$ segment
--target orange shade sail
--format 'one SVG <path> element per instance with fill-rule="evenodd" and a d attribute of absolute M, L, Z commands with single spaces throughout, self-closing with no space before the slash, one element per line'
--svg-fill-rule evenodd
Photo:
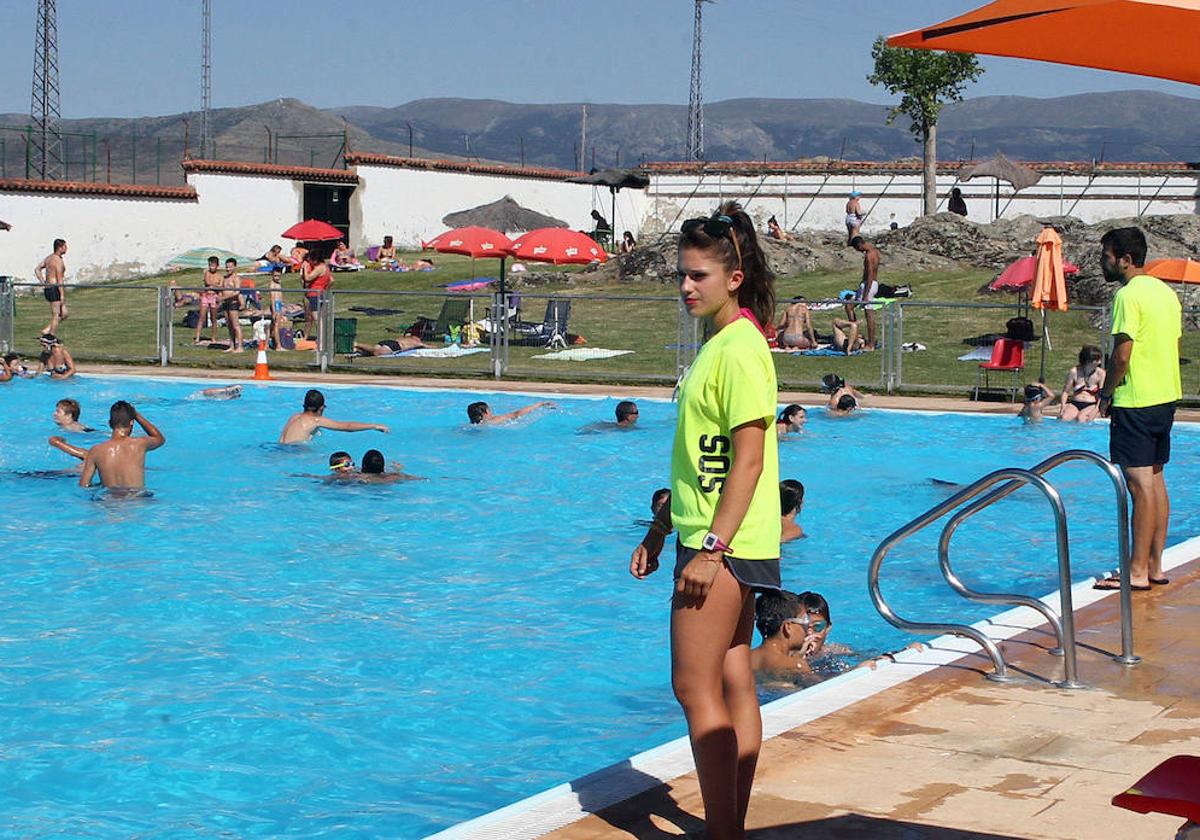
<path fill-rule="evenodd" d="M 934 25 L 889 37 L 889 46 L 974 53 L 1022 58 L 1143 75 L 1200 85 L 1200 62 L 1196 58 L 1196 46 L 1200 41 L 1200 0 L 996 0 L 977 9 Z"/>
<path fill-rule="evenodd" d="M 1038 248 L 1036 273 L 1034 287 L 1030 297 L 1030 303 L 1036 308 L 1064 311 L 1068 309 L 1061 240 L 1053 228 L 1047 227 L 1037 237 Z"/>
<path fill-rule="evenodd" d="M 1189 284 L 1200 284 L 1200 263 L 1189 259 L 1159 259 L 1146 262 L 1145 273 L 1166 282 Z"/>

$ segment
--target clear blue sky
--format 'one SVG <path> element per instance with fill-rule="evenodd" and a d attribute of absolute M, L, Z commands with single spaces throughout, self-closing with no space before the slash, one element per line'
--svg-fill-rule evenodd
<path fill-rule="evenodd" d="M 213 0 L 213 104 L 218 107 L 250 104 L 281 96 L 295 97 L 320 107 L 359 104 L 390 106 L 421 98 L 443 96 L 491 98 L 520 102 L 687 103 L 691 44 L 692 0 L 351 0 Z M 721 0 L 705 8 L 705 99 L 709 101 L 740 97 L 841 97 L 886 103 L 887 97 L 866 82 L 872 38 L 933 23 L 980 5 L 982 0 Z M 200 0 L 58 0 L 62 115 L 67 117 L 160 115 L 195 110 L 199 104 Z M 1196 97 L 1194 86 L 1027 61 L 984 58 L 987 71 L 969 95 L 1057 95 L 1136 87 Z M 29 106 L 36 0 L 0 0 L 0 112 L 27 113 Z"/>

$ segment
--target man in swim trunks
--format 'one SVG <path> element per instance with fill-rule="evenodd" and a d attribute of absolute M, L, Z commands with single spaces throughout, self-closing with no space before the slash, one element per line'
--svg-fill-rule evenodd
<path fill-rule="evenodd" d="M 60 238 L 54 240 L 52 253 L 43 259 L 34 269 L 35 278 L 43 285 L 43 295 L 50 308 L 50 320 L 46 327 L 41 330 L 42 334 L 57 334 L 60 321 L 67 319 L 69 313 L 65 298 L 65 264 L 63 259 L 68 249 L 66 241 Z"/>
<path fill-rule="evenodd" d="M 858 234 L 865 217 L 861 204 L 861 191 L 853 190 L 850 195 L 845 207 L 845 222 L 848 233 L 847 239 L 850 243 Z"/>
<path fill-rule="evenodd" d="M 292 415 L 284 426 L 278 442 L 282 444 L 290 444 L 307 442 L 321 429 L 349 432 L 372 430 L 388 433 L 389 429 L 386 425 L 365 423 L 350 421 L 336 421 L 324 417 L 325 399 L 321 391 L 311 388 L 305 395 L 302 412 Z"/>
<path fill-rule="evenodd" d="M 385 356 L 420 348 L 427 346 L 422 340 L 414 336 L 401 335 L 394 339 L 384 339 L 374 344 L 354 343 L 354 349 L 357 354 L 363 356 Z"/>
<path fill-rule="evenodd" d="M 549 401 L 541 401 L 510 412 L 494 416 L 487 402 L 479 401 L 471 404 L 466 408 L 471 425 L 493 424 L 511 421 L 526 415 L 540 408 L 552 408 L 556 405 Z"/>
<path fill-rule="evenodd" d="M 80 404 L 74 399 L 67 398 L 58 400 L 53 415 L 53 420 L 62 430 L 73 432 L 91 432 L 95 430 L 80 423 L 79 419 L 81 412 Z"/>
<path fill-rule="evenodd" d="M 803 296 L 796 296 L 786 308 L 777 326 L 779 333 L 777 341 L 779 347 L 800 350 L 816 348 L 817 344 L 816 334 L 813 326 L 811 313 Z"/>
<path fill-rule="evenodd" d="M 166 442 L 163 434 L 127 401 L 117 401 L 111 406 L 109 425 L 113 432 L 110 439 L 94 446 L 87 452 L 79 482 L 80 487 L 89 487 L 98 470 L 103 487 L 113 489 L 145 489 L 144 470 L 146 453 L 161 446 Z M 145 436 L 133 437 L 133 429 L 135 422 L 143 428 Z"/>
<path fill-rule="evenodd" d="M 225 261 L 225 273 L 222 278 L 222 287 L 220 308 L 226 320 L 230 336 L 230 346 L 225 352 L 238 353 L 244 352 L 242 332 L 240 324 L 241 296 L 241 278 L 237 271 L 237 259 L 230 258 Z"/>
<path fill-rule="evenodd" d="M 878 276 L 880 260 L 880 252 L 875 246 L 860 236 L 854 236 L 850 245 L 863 256 L 863 274 L 854 299 L 865 304 L 873 302 L 878 293 L 879 285 Z M 875 318 L 872 306 L 863 306 L 867 324 L 867 332 L 864 350 L 875 350 Z M 853 318 L 853 306 L 847 303 L 847 312 Z"/>

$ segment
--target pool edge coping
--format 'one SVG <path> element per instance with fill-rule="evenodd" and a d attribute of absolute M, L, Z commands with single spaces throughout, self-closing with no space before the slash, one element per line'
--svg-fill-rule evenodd
<path fill-rule="evenodd" d="M 695 770 L 687 736 L 682 736 L 597 770 L 429 835 L 426 840 L 467 840 L 475 838 L 537 838 Z M 920 643 L 925 649 L 905 648 L 871 668 L 860 667 L 762 706 L 764 741 L 876 695 L 981 651 L 978 645 L 961 637 L 945 635 Z M 999 643 L 1047 624 L 1043 616 L 1029 607 L 1016 607 L 970 625 Z M 1200 557 L 1200 534 L 1165 549 L 1163 555 L 1163 571 L 1171 571 Z M 1094 577 L 1071 586 L 1075 611 L 1120 594 L 1117 590 L 1094 590 Z M 1057 606 L 1058 590 L 1039 599 L 1050 606 Z"/>

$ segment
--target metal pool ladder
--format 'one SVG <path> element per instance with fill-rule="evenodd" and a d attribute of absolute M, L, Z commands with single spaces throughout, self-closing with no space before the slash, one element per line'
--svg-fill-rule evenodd
<path fill-rule="evenodd" d="M 995 668 L 986 678 L 1001 682 L 1012 681 L 1005 661 L 996 644 L 985 634 L 966 624 L 912 621 L 898 616 L 881 594 L 879 580 L 882 562 L 893 547 L 952 511 L 956 511 L 943 526 L 938 548 L 940 570 L 951 588 L 966 599 L 982 603 L 1027 606 L 1040 612 L 1052 627 L 1059 645 L 1050 652 L 1064 658 L 1064 680 L 1056 685 L 1079 689 L 1072 601 L 1067 516 L 1060 494 L 1043 476 L 1060 465 L 1073 461 L 1091 462 L 1108 474 L 1115 491 L 1119 567 L 1122 652 L 1112 659 L 1128 667 L 1141 661 L 1133 652 L 1130 575 L 1130 551 L 1127 484 L 1119 467 L 1092 451 L 1074 449 L 1055 454 L 1030 469 L 1006 468 L 987 474 L 942 503 L 925 512 L 885 538 L 874 551 L 869 568 L 869 591 L 874 606 L 886 621 L 903 630 L 935 634 L 947 633 L 972 639 L 986 651 Z M 1054 518 L 1059 577 L 1060 614 L 1056 615 L 1044 602 L 1026 595 L 978 592 L 965 585 L 951 567 L 949 551 L 951 539 L 958 526 L 968 518 L 1026 485 L 1035 487 L 1049 500 Z"/>

